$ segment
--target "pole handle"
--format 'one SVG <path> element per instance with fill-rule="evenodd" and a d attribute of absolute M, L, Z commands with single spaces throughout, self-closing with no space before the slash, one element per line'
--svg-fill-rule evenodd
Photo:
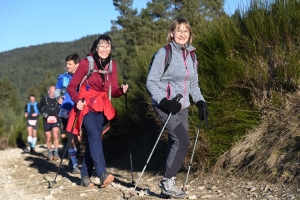
<path fill-rule="evenodd" d="M 181 98 L 183 98 L 182 94 L 177 94 L 172 100 L 180 101 Z"/>

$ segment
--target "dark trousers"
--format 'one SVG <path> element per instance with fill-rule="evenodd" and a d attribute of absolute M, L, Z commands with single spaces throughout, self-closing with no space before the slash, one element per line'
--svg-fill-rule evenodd
<path fill-rule="evenodd" d="M 87 135 L 87 139 L 84 160 L 83 158 L 83 163 L 81 171 L 81 177 L 83 177 L 87 176 L 91 177 L 92 173 L 93 167 L 95 167 L 96 173 L 99 178 L 102 173 L 106 172 L 105 165 L 105 161 L 102 144 L 102 139 L 101 137 L 104 120 L 104 118 L 103 113 L 101 113 L 89 112 L 89 113 L 85 115 L 83 121 L 83 125 L 86 131 Z"/>
<path fill-rule="evenodd" d="M 188 124 L 188 108 L 182 110 L 176 114 L 172 115 L 171 116 L 166 126 L 168 133 L 168 146 L 166 159 L 165 174 L 164 176 L 167 178 L 175 177 L 180 169 L 185 159 L 190 143 L 188 132 L 189 125 Z M 159 107 L 153 106 L 154 110 L 159 120 L 164 124 L 169 114 L 164 112 Z"/>

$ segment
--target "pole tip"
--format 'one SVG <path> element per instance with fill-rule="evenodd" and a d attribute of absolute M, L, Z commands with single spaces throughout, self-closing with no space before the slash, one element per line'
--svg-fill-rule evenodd
<path fill-rule="evenodd" d="M 51 182 L 49 180 L 48 183 L 48 187 L 46 188 L 51 189 L 52 187 Z"/>
<path fill-rule="evenodd" d="M 135 195 L 134 191 L 131 191 L 130 193 L 130 197 L 128 198 L 134 197 L 132 196 L 136 196 Z"/>

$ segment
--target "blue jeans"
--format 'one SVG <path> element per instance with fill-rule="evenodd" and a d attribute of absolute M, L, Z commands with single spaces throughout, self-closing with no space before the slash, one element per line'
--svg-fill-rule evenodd
<path fill-rule="evenodd" d="M 102 112 L 101 113 L 89 112 L 89 113 L 85 115 L 83 121 L 83 125 L 86 131 L 87 135 L 87 139 L 84 160 L 83 158 L 83 163 L 81 171 L 81 177 L 83 177 L 87 176 L 91 177 L 92 173 L 93 167 L 95 167 L 96 173 L 99 178 L 102 173 L 106 172 L 105 165 L 105 160 L 103 150 L 101 134 L 102 136 L 102 130 L 104 122 L 104 116 Z"/>

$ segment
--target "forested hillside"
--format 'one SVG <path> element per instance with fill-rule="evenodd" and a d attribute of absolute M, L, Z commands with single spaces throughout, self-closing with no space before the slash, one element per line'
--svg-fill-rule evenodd
<path fill-rule="evenodd" d="M 43 85 L 42 85 L 46 80 L 44 79 L 54 79 L 56 82 L 57 75 L 65 71 L 65 57 L 69 54 L 73 52 L 77 52 L 81 56 L 85 56 L 89 51 L 91 45 L 93 41 L 97 36 L 87 36 L 76 41 L 61 43 L 52 43 L 33 46 L 25 48 L 20 48 L 5 52 L 0 53 L 0 58 L 1 62 L 0 66 L 1 72 L 1 77 L 8 77 L 12 82 L 15 87 L 21 98 L 25 98 L 28 94 L 27 89 L 32 86 L 39 89 L 41 92 L 45 92 L 45 88 L 49 87 L 47 82 Z"/>
<path fill-rule="evenodd" d="M 197 145 L 194 161 L 197 170 L 210 170 L 217 162 L 219 172 L 224 167 L 232 172 L 259 169 L 254 167 L 249 168 L 249 162 L 253 165 L 260 165 L 263 159 L 256 163 L 251 163 L 255 156 L 241 158 L 242 163 L 236 164 L 234 168 L 230 164 L 236 157 L 219 158 L 237 143 L 245 145 L 242 141 L 269 119 L 273 119 L 272 126 L 280 125 L 280 130 L 274 136 L 269 129 L 260 129 L 265 137 L 279 137 L 274 139 L 274 146 L 281 136 L 287 129 L 281 121 L 268 116 L 276 110 L 285 113 L 290 100 L 298 91 L 299 76 L 300 6 L 299 0 L 252 1 L 248 8 L 237 10 L 234 15 L 228 16 L 223 10 L 224 0 L 183 0 L 174 2 L 169 0 L 158 0 L 147 3 L 147 7 L 139 12 L 132 7 L 132 0 L 113 0 L 114 5 L 120 13 L 116 21 L 112 23 L 111 31 L 107 33 L 113 38 L 113 57 L 118 63 L 120 82 L 127 81 L 131 88 L 128 97 L 129 113 L 125 111 L 124 98 L 112 100 L 118 111 L 120 119 L 112 128 L 106 136 L 106 147 L 117 146 L 116 148 L 107 148 L 108 154 L 115 155 L 108 158 L 108 162 L 125 162 L 124 167 L 129 167 L 126 151 L 119 152 L 118 147 L 127 149 L 127 132 L 131 134 L 130 140 L 137 169 L 141 168 L 146 161 L 149 150 L 153 145 L 160 128 L 156 126 L 145 85 L 149 62 L 152 56 L 158 49 L 166 44 L 167 31 L 171 20 L 176 16 L 186 17 L 192 25 L 194 37 L 192 45 L 197 48 L 196 52 L 199 63 L 199 84 L 207 102 L 209 110 L 209 125 L 214 125 L 212 129 L 201 129 L 200 140 Z M 34 93 L 39 97 L 45 94 L 48 86 L 55 83 L 57 75 L 64 71 L 64 59 L 67 54 L 77 51 L 83 58 L 98 35 L 91 35 L 72 42 L 43 44 L 0 53 L 0 100 L 4 103 L 0 107 L 0 136 L 2 141 L 14 145 L 26 135 L 23 113 L 23 109 L 28 93 Z M 193 104 L 190 108 L 190 127 L 191 145 L 193 143 L 199 122 L 197 109 Z M 159 158 L 162 162 L 149 163 L 149 168 L 154 169 L 162 166 L 164 157 L 163 153 L 155 153 L 152 159 Z M 165 137 L 157 147 L 157 152 L 165 151 Z M 284 155 L 290 150 L 284 146 L 277 149 Z M 290 138 L 297 136 L 298 132 L 294 128 Z M 262 140 L 260 146 L 269 147 Z M 297 174 L 293 174 L 290 179 L 296 178 Z M 40 133 L 40 142 L 44 140 Z M 282 163 L 278 158 L 275 162 Z M 298 155 L 297 150 L 293 156 Z M 130 122 L 127 126 L 126 119 Z M 266 131 L 271 135 L 265 135 Z M 289 141 L 285 139 L 287 146 Z"/>

